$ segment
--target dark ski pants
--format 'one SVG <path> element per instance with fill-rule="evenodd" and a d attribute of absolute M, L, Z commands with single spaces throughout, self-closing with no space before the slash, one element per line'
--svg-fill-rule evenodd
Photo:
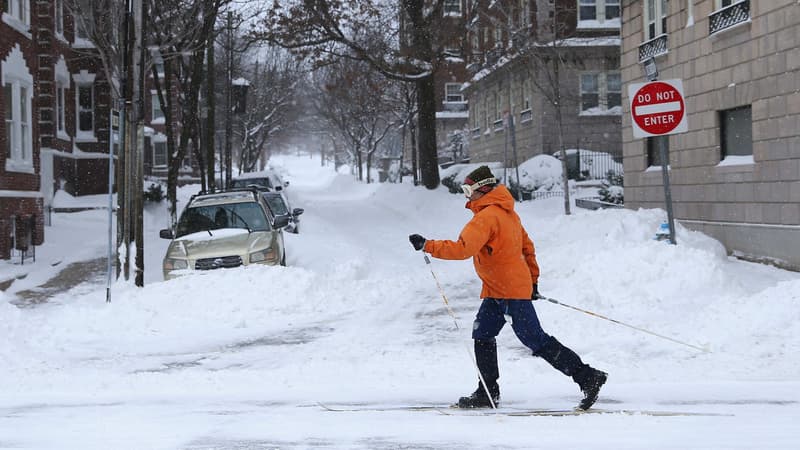
<path fill-rule="evenodd" d="M 477 341 L 493 340 L 499 333 L 507 321 L 506 316 L 510 318 L 512 328 L 519 340 L 536 355 L 552 339 L 542 328 L 531 300 L 509 300 L 489 298 L 485 298 L 478 311 L 473 326 L 472 338 Z"/>

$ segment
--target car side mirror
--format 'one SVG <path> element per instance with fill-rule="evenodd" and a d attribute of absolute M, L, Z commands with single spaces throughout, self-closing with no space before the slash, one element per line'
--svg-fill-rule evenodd
<path fill-rule="evenodd" d="M 281 191 L 283 188 L 282 186 L 278 185 L 276 185 L 274 189 L 277 191 Z"/>
<path fill-rule="evenodd" d="M 171 229 L 161 229 L 159 233 L 160 238 L 165 239 L 173 239 L 174 235 Z"/>
<path fill-rule="evenodd" d="M 293 217 L 294 216 L 298 216 L 304 213 L 304 209 L 302 208 L 294 208 L 292 212 Z"/>
<path fill-rule="evenodd" d="M 290 218 L 288 215 L 283 215 L 275 217 L 273 224 L 273 228 L 277 229 L 281 229 L 285 227 L 289 224 Z"/>

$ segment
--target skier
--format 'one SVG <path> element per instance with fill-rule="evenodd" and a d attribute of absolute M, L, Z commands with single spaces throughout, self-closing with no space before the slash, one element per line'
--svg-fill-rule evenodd
<path fill-rule="evenodd" d="M 555 368 L 573 379 L 579 386 L 584 396 L 577 408 L 583 410 L 589 409 L 597 399 L 600 388 L 606 382 L 607 374 L 583 363 L 577 354 L 543 331 L 531 301 L 539 298 L 538 285 L 539 269 L 535 256 L 535 248 L 514 210 L 514 200 L 506 187 L 499 184 L 487 166 L 481 166 L 469 174 L 461 187 L 468 201 L 465 206 L 475 214 L 462 230 L 458 240 L 428 240 L 418 234 L 409 235 L 409 239 L 415 250 L 422 250 L 439 259 L 462 260 L 472 257 L 475 269 L 483 284 L 481 294 L 482 302 L 473 325 L 474 350 L 479 371 L 496 407 L 500 399 L 496 338 L 506 321 L 510 323 L 519 340 L 537 356 L 542 358 Z M 491 407 L 491 402 L 479 379 L 478 388 L 470 395 L 459 399 L 458 406 L 462 408 Z"/>

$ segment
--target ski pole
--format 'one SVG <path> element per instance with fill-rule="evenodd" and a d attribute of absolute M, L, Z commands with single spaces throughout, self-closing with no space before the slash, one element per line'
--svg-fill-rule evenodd
<path fill-rule="evenodd" d="M 610 321 L 617 324 L 643 332 L 669 341 L 696 349 L 706 353 L 710 353 L 710 350 L 674 339 L 645 329 L 624 323 L 614 319 L 609 318 L 599 314 L 573 306 L 560 302 L 552 298 L 541 296 L 539 296 L 539 299 L 543 300 L 578 311 L 603 319 Z"/>
<path fill-rule="evenodd" d="M 458 321 L 440 284 L 438 278 L 432 268 L 431 261 L 427 254 L 423 253 L 425 261 L 428 266 L 443 300 L 447 310 L 454 322 L 456 329 L 460 331 L 461 330 Z M 464 347 L 468 354 L 478 375 L 480 383 L 484 390 L 490 402 L 492 409 L 496 409 L 496 406 L 478 366 L 475 357 L 466 344 L 464 342 Z"/>

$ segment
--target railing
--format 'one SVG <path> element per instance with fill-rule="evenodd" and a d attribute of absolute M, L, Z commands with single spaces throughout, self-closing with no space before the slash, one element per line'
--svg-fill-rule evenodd
<path fill-rule="evenodd" d="M 520 112 L 520 122 L 523 123 L 532 120 L 532 111 L 531 109 L 527 109 L 527 110 Z"/>
<path fill-rule="evenodd" d="M 498 132 L 503 130 L 504 128 L 504 123 L 503 119 L 499 119 L 493 122 L 493 128 L 495 132 Z"/>
<path fill-rule="evenodd" d="M 19 264 L 24 265 L 26 259 L 32 259 L 35 263 L 36 253 L 35 246 L 36 216 L 32 215 L 27 217 L 23 217 L 11 216 L 9 220 L 0 219 L 0 230 L 6 230 L 10 231 L 9 238 L 9 255 L 11 260 L 19 256 Z"/>
<path fill-rule="evenodd" d="M 473 139 L 476 139 L 480 138 L 481 134 L 481 130 L 480 127 L 476 127 L 471 130 L 471 134 Z"/>
<path fill-rule="evenodd" d="M 643 43 L 638 47 L 639 51 L 639 62 L 644 61 L 649 58 L 667 53 L 668 49 L 667 34 L 663 34 Z"/>
<path fill-rule="evenodd" d="M 716 33 L 739 23 L 745 22 L 750 19 L 750 0 L 742 0 L 740 2 L 730 5 L 715 12 L 709 16 L 709 35 Z"/>

